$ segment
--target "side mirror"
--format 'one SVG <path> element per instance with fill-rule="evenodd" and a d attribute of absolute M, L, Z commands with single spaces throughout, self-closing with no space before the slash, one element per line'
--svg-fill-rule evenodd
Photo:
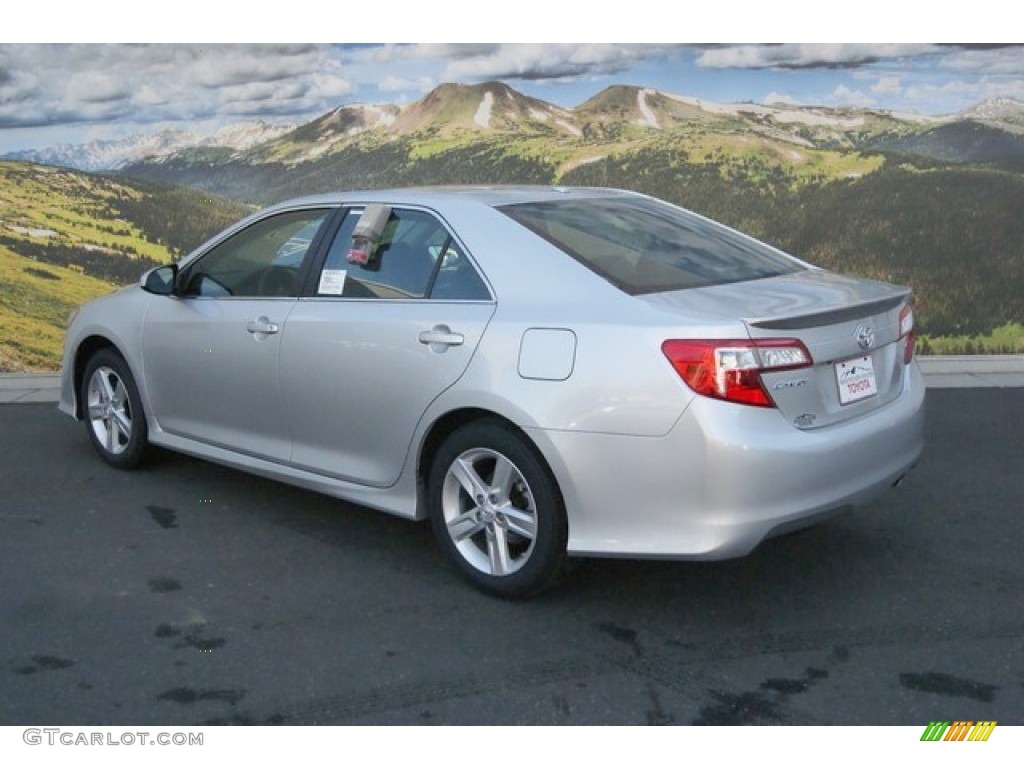
<path fill-rule="evenodd" d="M 178 268 L 177 264 L 171 264 L 152 269 L 143 274 L 140 283 L 142 288 L 148 292 L 157 295 L 170 295 L 174 293 L 176 279 L 178 272 Z"/>

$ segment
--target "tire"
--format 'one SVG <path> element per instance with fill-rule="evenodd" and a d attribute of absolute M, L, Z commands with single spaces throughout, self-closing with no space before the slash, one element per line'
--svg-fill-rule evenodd
<path fill-rule="evenodd" d="M 427 505 L 435 534 L 443 551 L 467 579 L 483 591 L 505 597 L 527 597 L 551 586 L 562 573 L 566 559 L 567 525 L 563 501 L 552 473 L 530 444 L 506 426 L 494 421 L 476 421 L 459 428 L 443 442 L 433 460 L 427 482 Z"/>
<path fill-rule="evenodd" d="M 146 418 L 134 379 L 124 359 L 113 349 L 102 349 L 95 353 L 87 363 L 82 381 L 80 394 L 87 432 L 93 445 L 103 460 L 119 469 L 131 469 L 143 464 L 148 452 L 148 431 Z"/>

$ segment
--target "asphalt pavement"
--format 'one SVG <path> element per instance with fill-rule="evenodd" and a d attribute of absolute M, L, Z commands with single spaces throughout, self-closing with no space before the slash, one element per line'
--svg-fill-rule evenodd
<path fill-rule="evenodd" d="M 934 720 L 996 720 L 1002 725 L 1024 725 L 1024 567 L 1021 513 L 1024 502 L 1024 389 L 991 387 L 928 392 L 926 453 L 904 484 L 870 506 L 798 534 L 767 542 L 746 558 L 718 563 L 583 560 L 558 588 L 527 602 L 512 602 L 484 596 L 465 584 L 444 562 L 428 527 L 163 451 L 136 473 L 113 470 L 95 456 L 82 426 L 57 411 L 52 402 L 0 406 L 0 584 L 0 725 L 392 724 L 791 724 L 925 725 Z"/>

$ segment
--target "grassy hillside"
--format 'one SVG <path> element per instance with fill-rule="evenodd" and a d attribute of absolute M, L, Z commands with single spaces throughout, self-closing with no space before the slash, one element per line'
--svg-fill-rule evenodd
<path fill-rule="evenodd" d="M 213 198 L 198 191 L 116 179 L 26 163 L 0 162 L 0 371 L 57 370 L 65 323 L 70 311 L 83 302 L 134 281 L 149 267 L 171 261 L 245 213 L 244 206 Z"/>
<path fill-rule="evenodd" d="M 958 122 L 934 127 L 922 132 L 903 135 L 884 133 L 870 139 L 867 144 L 877 149 L 932 158 L 952 163 L 983 163 L 996 164 L 1019 171 L 1024 170 L 1024 135 L 978 122 Z"/>
<path fill-rule="evenodd" d="M 985 335 L 1004 323 L 1024 321 L 1024 175 L 983 168 L 919 168 L 908 164 L 892 164 L 857 181 L 829 184 L 814 190 L 802 190 L 794 204 L 769 225 L 771 239 L 825 267 L 912 285 L 918 298 L 916 315 L 923 331 L 934 336 Z"/>

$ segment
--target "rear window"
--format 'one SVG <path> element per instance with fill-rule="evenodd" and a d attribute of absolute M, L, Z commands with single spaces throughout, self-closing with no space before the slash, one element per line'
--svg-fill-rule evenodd
<path fill-rule="evenodd" d="M 693 214 L 655 200 L 644 198 L 617 199 L 593 198 L 524 203 L 503 206 L 498 209 L 562 250 L 627 293 L 638 294 L 678 290 L 759 279 L 803 271 L 801 264 L 761 243 Z"/>

